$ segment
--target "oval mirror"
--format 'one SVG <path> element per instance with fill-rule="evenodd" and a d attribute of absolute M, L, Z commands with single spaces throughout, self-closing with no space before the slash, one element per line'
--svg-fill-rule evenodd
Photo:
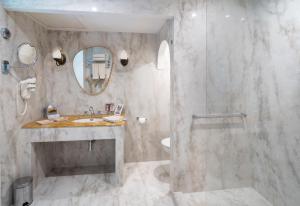
<path fill-rule="evenodd" d="M 22 43 L 18 48 L 18 58 L 21 63 L 27 65 L 32 65 L 36 63 L 37 59 L 37 53 L 36 48 L 28 43 Z"/>
<path fill-rule="evenodd" d="M 76 54 L 73 61 L 73 69 L 78 83 L 81 88 L 87 93 L 91 95 L 96 95 L 104 91 L 108 85 L 109 81 L 112 71 L 112 56 L 111 52 L 107 49 L 102 47 L 93 47 L 91 48 L 83 49 Z"/>

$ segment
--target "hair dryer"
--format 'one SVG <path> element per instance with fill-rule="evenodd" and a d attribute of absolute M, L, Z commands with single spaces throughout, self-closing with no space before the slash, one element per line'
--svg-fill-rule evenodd
<path fill-rule="evenodd" d="M 23 80 L 18 83 L 17 88 L 17 95 L 19 95 L 20 95 L 22 99 L 25 104 L 24 109 L 20 114 L 20 115 L 24 116 L 27 111 L 27 99 L 28 101 L 31 97 L 31 94 L 35 91 L 36 87 L 36 78 L 28 78 L 30 79 Z M 18 110 L 18 96 L 17 97 L 17 112 Z"/>

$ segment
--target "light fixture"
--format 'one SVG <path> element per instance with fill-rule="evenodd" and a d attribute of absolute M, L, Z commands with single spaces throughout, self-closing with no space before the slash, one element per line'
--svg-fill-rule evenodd
<path fill-rule="evenodd" d="M 91 8 L 91 9 L 93 12 L 97 12 L 98 10 L 98 8 L 94 6 L 94 7 Z"/>
<path fill-rule="evenodd" d="M 193 18 L 197 17 L 197 13 L 196 12 L 192 12 L 191 17 Z"/>
<path fill-rule="evenodd" d="M 120 62 L 124 67 L 128 65 L 129 60 L 127 52 L 124 50 L 123 49 L 120 53 L 119 58 L 120 58 Z"/>
<path fill-rule="evenodd" d="M 61 48 L 58 48 L 54 49 L 52 53 L 52 57 L 55 61 L 57 66 L 60 66 L 65 64 L 66 62 L 66 58 L 65 54 L 62 53 L 62 49 Z"/>
<path fill-rule="evenodd" d="M 230 18 L 232 16 L 230 14 L 226 14 L 225 17 L 226 18 Z"/>

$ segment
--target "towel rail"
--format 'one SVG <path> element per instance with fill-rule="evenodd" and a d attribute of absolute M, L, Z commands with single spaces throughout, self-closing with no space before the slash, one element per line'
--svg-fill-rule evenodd
<path fill-rule="evenodd" d="M 213 114 L 197 115 L 192 115 L 192 118 L 195 119 L 213 118 L 231 118 L 236 117 L 243 118 L 247 117 L 247 114 L 243 113 L 232 113 L 230 114 Z"/>

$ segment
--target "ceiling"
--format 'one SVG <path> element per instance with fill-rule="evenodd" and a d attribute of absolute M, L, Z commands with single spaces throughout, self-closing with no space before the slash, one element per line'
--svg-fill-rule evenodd
<path fill-rule="evenodd" d="M 158 33 L 161 28 L 165 22 L 169 18 L 164 16 L 134 15 L 105 13 L 95 12 L 81 12 L 63 13 L 29 12 L 21 12 L 23 13 L 31 18 L 36 22 L 42 25 L 49 30 L 81 31 L 93 31 L 116 32 L 121 32 L 144 33 Z"/>

